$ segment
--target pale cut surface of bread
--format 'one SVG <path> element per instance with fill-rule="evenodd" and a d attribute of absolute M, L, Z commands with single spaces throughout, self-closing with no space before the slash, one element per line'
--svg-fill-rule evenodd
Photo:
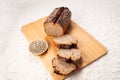
<path fill-rule="evenodd" d="M 77 46 L 78 41 L 72 36 L 68 34 L 62 36 L 60 36 L 53 39 L 54 44 L 59 48 L 62 49 L 67 49 L 76 48 Z"/>
<path fill-rule="evenodd" d="M 66 60 L 67 61 L 72 60 L 70 61 L 76 62 L 80 60 L 81 56 L 81 51 L 78 49 L 60 49 L 59 51 L 58 49 L 57 56 L 60 58 L 62 58 Z"/>
<path fill-rule="evenodd" d="M 45 26 L 45 32 L 48 34 L 46 35 L 55 36 L 59 36 L 64 34 L 63 28 L 56 24 L 54 24 L 52 22 L 45 24 L 46 28 Z M 46 27 L 46 25 L 47 25 L 47 26 Z"/>
<path fill-rule="evenodd" d="M 48 17 L 44 23 L 44 29 L 47 35 L 54 36 L 56 37 L 59 36 L 63 35 L 66 31 L 71 21 L 71 11 L 66 7 L 58 7 L 60 8 L 55 8 L 54 10 Z"/>
<path fill-rule="evenodd" d="M 54 73 L 61 75 L 67 75 L 76 70 L 77 68 L 75 64 L 73 63 L 67 63 L 64 59 L 54 58 L 53 57 L 52 64 L 52 65 L 54 69 Z"/>

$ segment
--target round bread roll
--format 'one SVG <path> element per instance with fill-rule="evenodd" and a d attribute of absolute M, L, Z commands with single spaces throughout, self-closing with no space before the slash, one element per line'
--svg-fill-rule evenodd
<path fill-rule="evenodd" d="M 34 54 L 35 55 L 40 55 L 44 53 L 44 51 L 45 53 L 48 48 L 48 43 L 44 40 L 37 40 L 32 42 L 31 42 L 29 46 L 29 48 L 30 52 Z"/>

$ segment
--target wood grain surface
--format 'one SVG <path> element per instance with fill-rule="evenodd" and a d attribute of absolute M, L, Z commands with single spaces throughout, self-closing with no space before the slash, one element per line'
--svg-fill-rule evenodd
<path fill-rule="evenodd" d="M 73 21 L 72 21 L 70 26 L 67 32 L 68 33 L 75 37 L 78 41 L 78 48 L 81 50 L 82 54 L 82 60 L 77 71 L 78 71 L 86 66 L 99 58 L 107 53 L 107 49 L 100 43 L 88 33 L 77 24 Z M 22 27 L 22 31 L 29 42 L 31 42 L 35 40 L 43 39 L 47 40 L 47 41 L 49 45 L 48 51 L 44 54 L 40 56 L 40 58 L 50 73 L 53 77 L 54 80 L 62 80 L 66 78 L 71 75 L 73 74 L 67 75 L 69 76 L 64 76 L 58 75 L 54 73 L 53 74 L 53 70 L 51 62 L 54 56 L 55 58 L 57 54 L 56 55 L 56 50 L 54 44 L 53 45 L 52 40 L 54 37 L 47 36 L 45 32 L 44 33 L 44 28 L 43 24 L 47 17 L 45 17 L 43 18 L 38 20 L 34 22 L 28 24 Z"/>

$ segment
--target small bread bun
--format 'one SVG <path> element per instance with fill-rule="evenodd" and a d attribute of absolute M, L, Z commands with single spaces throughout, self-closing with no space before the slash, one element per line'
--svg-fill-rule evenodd
<path fill-rule="evenodd" d="M 47 41 L 43 40 L 37 40 L 32 42 L 31 42 L 29 46 L 29 48 L 30 52 L 34 54 L 35 55 L 40 55 L 44 53 L 44 51 L 45 53 L 48 48 L 48 44 Z"/>

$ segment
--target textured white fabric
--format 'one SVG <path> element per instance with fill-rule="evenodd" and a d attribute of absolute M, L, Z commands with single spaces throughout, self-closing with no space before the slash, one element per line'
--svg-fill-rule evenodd
<path fill-rule="evenodd" d="M 0 80 L 52 80 L 51 76 L 45 67 L 42 63 L 39 57 L 34 56 L 28 52 L 28 42 L 21 32 L 21 27 L 25 24 L 41 18 L 47 15 L 49 15 L 52 10 L 56 7 L 61 6 L 65 6 L 69 7 L 72 12 L 72 19 L 74 20 L 82 27 L 104 45 L 106 46 L 108 50 L 108 54 L 96 61 L 80 71 L 65 80 L 120 80 L 120 0 L 0 0 L 0 52 Z"/>

